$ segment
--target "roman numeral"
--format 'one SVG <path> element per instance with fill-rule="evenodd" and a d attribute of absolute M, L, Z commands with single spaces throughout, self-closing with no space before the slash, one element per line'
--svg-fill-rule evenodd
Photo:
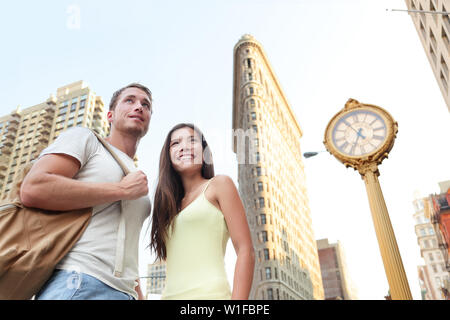
<path fill-rule="evenodd" d="M 343 150 L 348 146 L 348 142 L 344 142 L 340 147 L 339 145 L 339 149 Z"/>

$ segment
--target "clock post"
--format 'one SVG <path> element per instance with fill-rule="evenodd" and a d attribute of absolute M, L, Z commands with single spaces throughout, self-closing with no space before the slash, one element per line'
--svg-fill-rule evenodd
<path fill-rule="evenodd" d="M 388 155 L 393 146 L 398 128 L 397 124 L 386 110 L 374 105 L 362 104 L 353 99 L 349 99 L 344 108 L 331 119 L 326 129 L 324 143 L 327 150 L 347 167 L 351 167 L 358 171 L 365 183 L 374 225 L 382 259 L 391 294 L 392 300 L 412 300 L 409 286 L 396 240 L 378 178 L 379 174 L 378 166 Z"/>

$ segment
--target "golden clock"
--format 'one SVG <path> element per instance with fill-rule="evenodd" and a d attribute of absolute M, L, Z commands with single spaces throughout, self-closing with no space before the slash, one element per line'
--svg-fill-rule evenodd
<path fill-rule="evenodd" d="M 387 111 L 375 105 L 363 104 L 353 99 L 349 99 L 344 108 L 333 117 L 326 128 L 324 143 L 328 151 L 347 166 L 351 166 L 355 168 L 363 161 L 380 163 L 387 155 L 392 148 L 398 125 Z"/>

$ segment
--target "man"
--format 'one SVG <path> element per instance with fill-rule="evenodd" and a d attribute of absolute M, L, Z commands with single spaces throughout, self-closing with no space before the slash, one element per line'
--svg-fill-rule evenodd
<path fill-rule="evenodd" d="M 110 135 L 105 139 L 122 161 L 127 166 L 131 173 L 124 177 L 122 169 L 89 129 L 78 127 L 63 132 L 51 145 L 44 149 L 24 180 L 20 192 L 21 201 L 27 206 L 51 210 L 69 210 L 93 207 L 92 218 L 81 238 L 57 266 L 54 273 L 36 296 L 36 299 L 143 299 L 138 280 L 138 253 L 139 235 L 143 222 L 149 215 L 151 207 L 148 195 L 148 184 L 146 175 L 135 167 L 133 159 L 140 139 L 147 133 L 152 112 L 152 96 L 150 90 L 142 85 L 133 83 L 113 93 L 107 118 L 111 126 Z M 125 237 L 118 236 L 120 228 Z"/>

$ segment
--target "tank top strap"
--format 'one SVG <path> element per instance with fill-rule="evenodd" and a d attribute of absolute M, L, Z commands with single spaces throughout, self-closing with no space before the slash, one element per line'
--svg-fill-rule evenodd
<path fill-rule="evenodd" d="M 203 195 L 204 193 L 212 180 L 214 179 L 214 177 L 210 179 L 209 180 L 204 188 L 202 192 Z"/>

